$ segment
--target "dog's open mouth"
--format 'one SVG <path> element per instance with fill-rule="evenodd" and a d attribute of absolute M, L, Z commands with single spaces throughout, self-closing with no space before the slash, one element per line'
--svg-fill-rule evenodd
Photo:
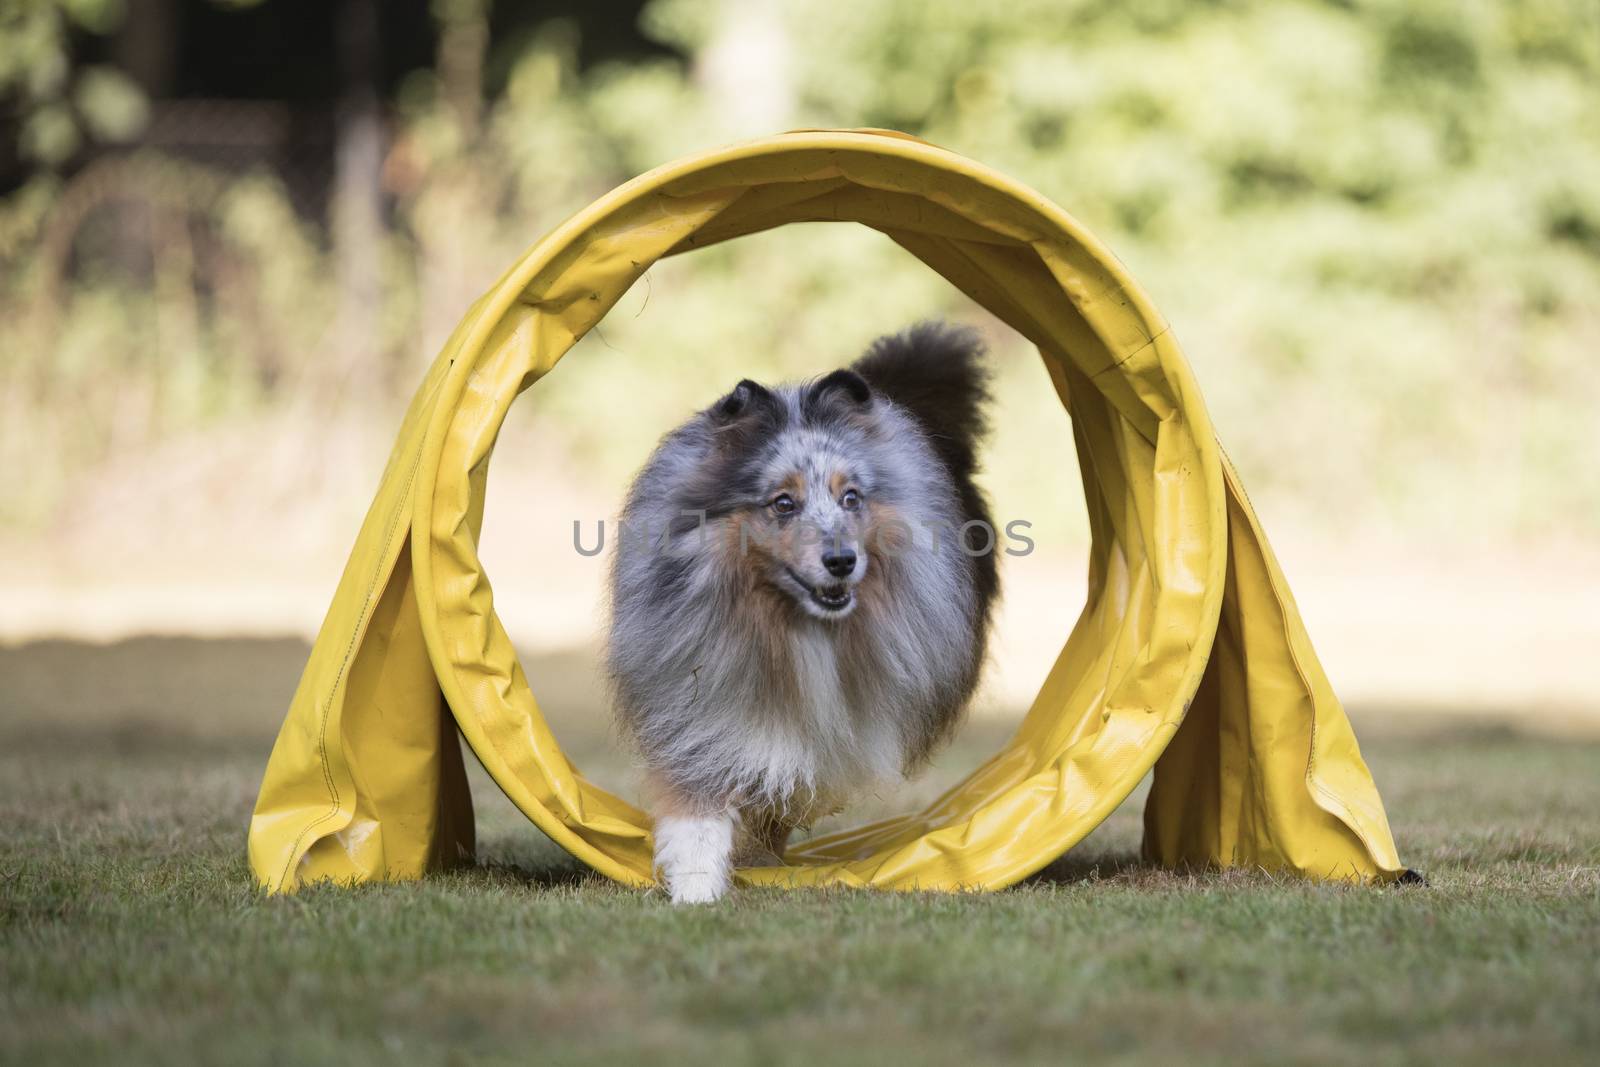
<path fill-rule="evenodd" d="M 815 586 L 807 582 L 791 568 L 785 568 L 790 577 L 809 594 L 813 602 L 826 611 L 833 612 L 843 610 L 853 602 L 853 590 L 842 582 L 825 586 Z"/>

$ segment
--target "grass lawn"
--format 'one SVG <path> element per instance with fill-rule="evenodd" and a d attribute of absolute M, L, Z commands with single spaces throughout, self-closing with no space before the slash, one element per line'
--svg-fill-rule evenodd
<path fill-rule="evenodd" d="M 146 641 L 97 649 L 60 643 L 0 651 L 0 1061 L 22 1063 L 616 1063 L 636 1060 L 889 1065 L 1098 1058 L 1129 1062 L 1592 1062 L 1600 1042 L 1600 744 L 1395 724 L 1377 711 L 1355 716 L 1405 860 L 1429 875 L 1430 887 L 1356 888 L 1310 884 L 1248 872 L 1181 875 L 1138 865 L 1138 805 L 1132 803 L 1044 875 L 1008 892 L 976 896 L 744 891 L 722 907 L 682 910 L 583 873 L 476 776 L 482 858 L 479 867 L 413 883 L 265 898 L 253 888 L 243 859 L 244 829 L 270 741 L 306 650 L 296 642 Z M 559 729 L 584 767 L 607 759 L 600 711 L 566 707 Z M 939 773 L 953 775 L 994 743 L 994 727 L 976 724 Z"/>

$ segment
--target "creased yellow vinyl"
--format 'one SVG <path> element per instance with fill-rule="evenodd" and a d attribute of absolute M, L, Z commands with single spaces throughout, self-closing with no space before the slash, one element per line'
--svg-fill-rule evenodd
<path fill-rule="evenodd" d="M 895 133 L 802 130 L 665 165 L 612 191 L 537 243 L 468 312 L 419 389 L 274 748 L 249 831 L 249 859 L 256 878 L 274 892 L 316 881 L 406 878 L 472 856 L 472 817 L 455 726 L 496 782 L 539 828 L 595 870 L 630 884 L 651 883 L 650 819 L 639 809 L 585 780 L 551 736 L 493 604 L 493 591 L 476 553 L 491 452 L 510 403 L 549 370 L 657 259 L 796 221 L 854 222 L 879 230 L 1036 344 L 1070 417 L 1092 532 L 1088 601 L 1024 722 L 1002 750 L 923 811 L 800 843 L 783 866 L 740 871 L 745 883 L 858 885 L 895 889 L 1000 889 L 1039 869 L 1084 838 L 1155 768 L 1145 816 L 1145 855 L 1159 864 L 1248 865 L 1340 880 L 1390 878 L 1401 870 L 1381 802 L 1344 713 L 1317 661 L 1284 579 L 1234 471 L 1220 450 L 1197 385 L 1170 329 L 1115 258 L 1065 212 L 1029 189 L 961 156 Z"/>

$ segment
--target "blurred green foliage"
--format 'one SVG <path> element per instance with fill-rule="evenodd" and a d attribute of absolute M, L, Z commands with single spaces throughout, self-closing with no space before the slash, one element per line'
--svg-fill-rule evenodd
<path fill-rule="evenodd" d="M 1066 206 L 1120 254 L 1173 323 L 1195 365 L 1225 442 L 1253 487 L 1336 529 L 1371 519 L 1465 536 L 1600 533 L 1600 469 L 1593 437 L 1600 382 L 1600 10 L 1579 0 L 1396 0 L 1020 1 L 1000 6 L 953 0 L 801 0 L 780 4 L 655 0 L 642 15 L 645 31 L 691 58 L 578 67 L 575 29 L 552 22 L 513 56 L 490 56 L 505 83 L 484 101 L 441 66 L 413 74 L 394 100 L 399 126 L 384 170 L 396 221 L 385 248 L 385 336 L 373 340 L 395 394 L 403 393 L 472 298 L 541 233 L 613 185 L 666 160 L 727 141 L 796 126 L 886 126 L 914 133 L 1007 172 Z M 0 429 L 0 460 L 15 468 L 24 449 L 45 488 L 113 449 L 276 403 L 328 379 L 337 299 L 329 239 L 296 219 L 270 177 L 223 181 L 171 163 L 164 195 L 157 161 L 132 159 L 94 190 L 36 182 L 0 208 L 4 311 L 0 400 L 10 414 L 49 409 L 60 428 Z M 615 427 L 664 427 L 738 377 L 811 372 L 842 360 L 872 335 L 928 313 L 972 314 L 949 287 L 876 235 L 799 226 L 659 265 L 531 404 L 563 427 L 576 461 L 617 477 L 641 458 L 638 442 Z M 125 197 L 169 207 L 188 252 L 157 240 L 143 273 L 91 255 L 96 205 Z M 775 104 L 756 115 L 717 66 L 751 54 Z M 1061 457 L 1042 454 L 996 474 L 1019 493 L 1058 470 Z M 438 5 L 441 24 L 470 27 L 484 9 L 476 3 Z M 1047 405 L 1017 406 L 1014 433 L 1044 432 Z M 42 488 L 7 517 L 43 514 L 52 494 Z M 645 366 L 650 387 L 618 391 L 623 371 Z M 1001 398 L 1038 391 L 1028 370 Z M 353 405 L 372 395 L 331 391 Z"/>
<path fill-rule="evenodd" d="M 124 141 L 138 132 L 146 120 L 146 104 L 136 85 L 123 73 L 108 65 L 72 65 L 67 38 L 72 31 L 103 35 L 119 27 L 126 15 L 123 0 L 5 0 L 0 5 L 0 99 L 20 117 L 18 153 L 24 158 L 50 167 L 71 157 L 88 136 L 103 141 Z"/>

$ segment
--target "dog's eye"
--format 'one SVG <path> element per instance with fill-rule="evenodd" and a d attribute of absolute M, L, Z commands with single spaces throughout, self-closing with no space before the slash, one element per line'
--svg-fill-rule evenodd
<path fill-rule="evenodd" d="M 861 497 L 857 490 L 853 489 L 849 489 L 844 493 L 840 499 L 840 506 L 847 511 L 855 511 L 859 509 L 861 505 Z"/>
<path fill-rule="evenodd" d="M 797 509 L 796 503 L 792 497 L 787 494 L 781 494 L 770 502 L 771 509 L 778 515 L 790 515 Z"/>

